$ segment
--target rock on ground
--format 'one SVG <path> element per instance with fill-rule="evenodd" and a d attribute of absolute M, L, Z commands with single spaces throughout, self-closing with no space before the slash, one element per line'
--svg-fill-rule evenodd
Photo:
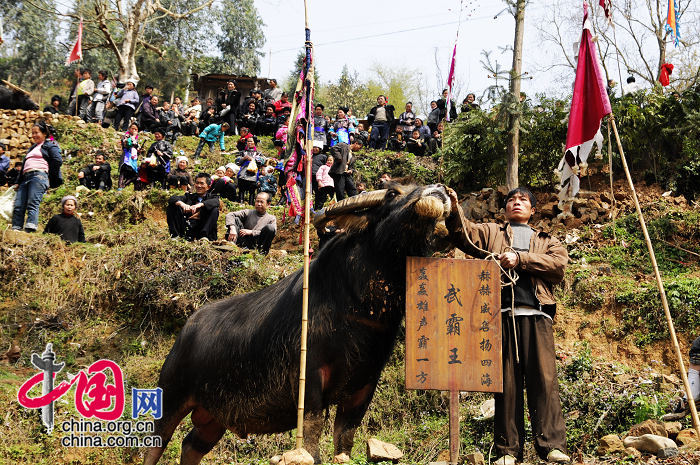
<path fill-rule="evenodd" d="M 679 432 L 676 438 L 676 442 L 680 445 L 685 446 L 693 444 L 697 445 L 698 441 L 697 432 L 693 429 L 686 429 Z"/>
<path fill-rule="evenodd" d="M 599 444 L 596 453 L 601 456 L 609 455 L 611 453 L 624 451 L 625 449 L 621 439 L 617 435 L 613 434 L 609 434 L 599 439 Z"/>
<path fill-rule="evenodd" d="M 369 438 L 367 441 L 367 457 L 369 461 L 376 462 L 387 461 L 398 462 L 403 457 L 403 453 L 399 448 L 392 444 L 384 442 L 374 438 Z"/>
<path fill-rule="evenodd" d="M 666 437 L 652 434 L 645 434 L 641 436 L 629 436 L 624 439 L 623 443 L 625 447 L 632 447 L 640 451 L 652 453 L 665 457 L 669 457 L 678 453 L 677 445 L 674 441 Z"/>
<path fill-rule="evenodd" d="M 627 435 L 637 437 L 642 436 L 646 434 L 650 434 L 665 437 L 667 437 L 667 432 L 664 426 L 664 423 L 658 420 L 648 419 L 643 422 L 638 424 L 631 427 Z"/>
<path fill-rule="evenodd" d="M 337 455 L 333 458 L 332 463 L 337 464 L 342 464 L 349 463 L 351 460 L 349 456 L 345 453 L 342 453 Z"/>
<path fill-rule="evenodd" d="M 281 459 L 278 463 L 278 465 L 314 465 L 314 459 L 305 449 L 302 448 L 288 451 L 283 454 Z"/>
<path fill-rule="evenodd" d="M 485 465 L 485 459 L 482 453 L 478 452 L 476 452 L 465 455 L 463 462 L 466 465 Z"/>

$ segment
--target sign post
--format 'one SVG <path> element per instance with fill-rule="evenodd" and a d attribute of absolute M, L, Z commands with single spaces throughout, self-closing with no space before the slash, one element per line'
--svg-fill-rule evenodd
<path fill-rule="evenodd" d="M 459 391 L 502 392 L 501 324 L 500 301 L 500 272 L 495 262 L 483 260 L 468 260 L 407 257 L 406 313 L 406 388 L 445 390 L 450 392 L 450 462 L 456 464 L 459 457 Z"/>

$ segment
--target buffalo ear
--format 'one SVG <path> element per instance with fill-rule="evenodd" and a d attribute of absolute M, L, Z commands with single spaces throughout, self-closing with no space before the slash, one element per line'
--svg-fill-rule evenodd
<path fill-rule="evenodd" d="M 370 222 L 367 214 L 357 214 L 349 213 L 342 215 L 333 218 L 333 222 L 339 229 L 343 229 L 347 233 L 357 233 L 365 230 Z"/>

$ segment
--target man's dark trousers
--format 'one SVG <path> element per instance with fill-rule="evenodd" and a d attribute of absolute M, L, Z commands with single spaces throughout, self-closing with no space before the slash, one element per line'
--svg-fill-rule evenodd
<path fill-rule="evenodd" d="M 349 197 L 357 195 L 357 190 L 353 180 L 352 175 L 346 173 L 338 174 L 330 173 L 331 178 L 333 179 L 335 188 L 336 200 L 339 201 L 346 197 L 345 192 L 347 191 Z"/>
<path fill-rule="evenodd" d="M 536 451 L 543 459 L 553 448 L 566 452 L 565 425 L 561 408 L 555 361 L 552 321 L 545 316 L 515 316 L 518 340 L 518 352 L 520 363 L 516 364 L 513 329 L 513 321 L 509 313 L 502 313 L 503 394 L 494 394 L 495 400 L 494 438 L 497 456 L 511 455 L 522 461 L 525 437 L 523 389 L 526 385 L 529 410 Z"/>
<path fill-rule="evenodd" d="M 264 226 L 261 230 L 259 235 L 255 236 L 250 235 L 246 236 L 241 236 L 240 231 L 243 227 L 242 221 L 238 217 L 234 218 L 236 230 L 240 232 L 235 243 L 242 248 L 251 249 L 256 249 L 265 255 L 268 255 L 271 244 L 275 236 L 276 232 L 271 226 Z"/>
<path fill-rule="evenodd" d="M 205 204 L 199 211 L 200 219 L 188 219 L 176 202 L 184 198 L 180 196 L 174 196 L 169 199 L 168 206 L 166 212 L 169 230 L 171 237 L 182 237 L 191 241 L 197 239 L 206 238 L 212 241 L 217 240 L 217 222 L 219 214 L 219 210 L 218 205 L 210 207 Z"/>
<path fill-rule="evenodd" d="M 370 148 L 380 149 L 385 150 L 386 144 L 389 134 L 389 121 L 385 122 L 374 122 L 372 125 L 372 130 L 370 140 Z"/>

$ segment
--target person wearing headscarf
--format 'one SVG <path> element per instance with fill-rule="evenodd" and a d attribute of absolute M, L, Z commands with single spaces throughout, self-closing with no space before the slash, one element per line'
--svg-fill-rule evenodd
<path fill-rule="evenodd" d="M 76 242 L 85 242 L 85 237 L 82 223 L 75 213 L 77 206 L 77 197 L 68 194 L 61 199 L 61 204 L 62 212 L 52 217 L 47 224 L 44 230 L 44 234 L 55 234 L 60 235 L 61 239 L 69 243 Z"/>

